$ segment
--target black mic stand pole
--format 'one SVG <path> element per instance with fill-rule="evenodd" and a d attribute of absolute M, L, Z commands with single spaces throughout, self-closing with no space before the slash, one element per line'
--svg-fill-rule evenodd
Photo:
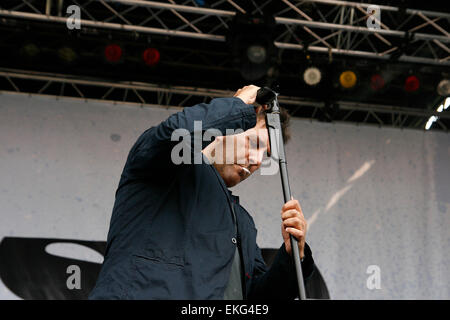
<path fill-rule="evenodd" d="M 285 203 L 291 199 L 291 192 L 289 182 L 283 137 L 280 119 L 280 110 L 277 98 L 278 93 L 266 87 L 258 90 L 256 102 L 262 105 L 268 105 L 269 109 L 266 112 L 266 124 L 269 134 L 270 149 L 271 147 L 270 157 L 275 160 L 278 158 L 281 180 L 284 198 Z M 306 300 L 306 295 L 301 265 L 300 253 L 297 240 L 294 236 L 290 235 L 291 250 L 292 250 L 297 278 L 300 300 Z"/>

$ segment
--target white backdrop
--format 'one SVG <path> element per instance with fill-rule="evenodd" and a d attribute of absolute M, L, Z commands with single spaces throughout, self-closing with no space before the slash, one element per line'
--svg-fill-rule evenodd
<path fill-rule="evenodd" d="M 317 123 L 296 119 L 292 123 L 292 140 L 287 146 L 288 167 L 294 196 L 300 200 L 305 215 L 309 222 L 308 241 L 333 299 L 450 299 L 450 135 L 443 133 L 369 127 L 341 124 Z M 0 239 L 6 236 L 58 238 L 105 241 L 117 185 L 127 154 L 137 137 L 149 127 L 157 124 L 177 110 L 71 99 L 1 93 L 0 99 Z M 233 192 L 239 195 L 242 203 L 254 217 L 258 231 L 258 242 L 261 247 L 274 248 L 281 244 L 279 211 L 282 203 L 281 185 L 278 176 L 255 176 L 234 188 Z M 370 290 L 367 286 L 367 268 L 372 265 L 379 266 L 381 288 Z M 0 299 L 17 298 L 0 282 Z"/>

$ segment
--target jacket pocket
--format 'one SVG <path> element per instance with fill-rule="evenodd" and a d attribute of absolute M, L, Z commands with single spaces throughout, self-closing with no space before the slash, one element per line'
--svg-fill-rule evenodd
<path fill-rule="evenodd" d="M 133 261 L 135 266 L 153 264 L 157 267 L 164 268 L 168 270 L 179 269 L 184 267 L 184 260 L 182 257 L 174 256 L 167 258 L 159 256 L 155 256 L 144 254 L 133 254 Z"/>
<path fill-rule="evenodd" d="M 167 261 L 162 260 L 158 257 L 149 256 L 140 254 L 132 254 L 132 260 L 134 273 L 130 281 L 130 287 L 128 293 L 132 299 L 150 299 L 155 300 L 182 299 L 187 296 L 187 287 L 190 281 L 186 276 L 186 272 L 183 263 Z"/>

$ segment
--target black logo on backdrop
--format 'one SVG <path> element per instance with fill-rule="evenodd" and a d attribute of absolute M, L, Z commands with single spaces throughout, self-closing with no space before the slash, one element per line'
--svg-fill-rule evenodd
<path fill-rule="evenodd" d="M 101 268 L 101 264 L 86 261 L 67 258 L 56 256 L 48 253 L 44 250 L 49 244 L 56 243 L 71 243 L 85 246 L 94 250 L 103 256 L 106 246 L 106 242 L 98 241 L 86 241 L 62 239 L 38 238 L 26 238 L 4 237 L 0 244 L 0 277 L 5 286 L 15 294 L 24 299 L 86 299 L 93 288 Z M 80 282 L 80 289 L 70 289 L 67 284 L 68 278 L 72 275 L 67 272 L 69 267 L 74 265 L 78 266 L 81 271 Z"/>

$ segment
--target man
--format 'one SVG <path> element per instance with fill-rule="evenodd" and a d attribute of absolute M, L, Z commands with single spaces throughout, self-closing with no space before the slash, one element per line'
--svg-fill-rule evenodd
<path fill-rule="evenodd" d="M 238 90 L 232 98 L 213 99 L 210 104 L 199 104 L 172 115 L 162 123 L 145 131 L 138 139 L 130 152 L 119 183 L 109 229 L 104 263 L 95 287 L 90 295 L 90 299 L 256 299 L 260 298 L 293 299 L 298 295 L 296 276 L 291 254 L 289 234 L 297 237 L 305 282 L 312 275 L 314 267 L 311 251 L 305 242 L 306 224 L 298 200 L 291 200 L 282 206 L 281 211 L 283 243 L 269 269 L 264 262 L 259 248 L 256 243 L 256 229 L 252 218 L 228 189 L 246 179 L 260 167 L 263 155 L 269 148 L 268 134 L 265 123 L 263 106 L 254 107 L 258 87 L 251 85 Z M 233 130 L 241 129 L 242 133 L 216 137 L 213 142 L 206 141 L 201 148 L 201 162 L 175 164 L 173 160 L 175 147 L 178 141 L 172 141 L 174 132 L 183 132 L 192 138 L 198 129 L 193 121 L 201 121 L 201 133 L 213 129 L 224 134 Z"/>

